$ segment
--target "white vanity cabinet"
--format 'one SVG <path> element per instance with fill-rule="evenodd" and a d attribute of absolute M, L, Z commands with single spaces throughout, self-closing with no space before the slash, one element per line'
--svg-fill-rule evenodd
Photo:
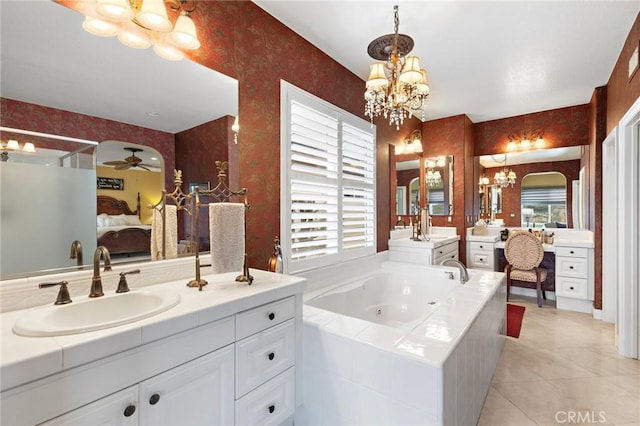
<path fill-rule="evenodd" d="M 423 265 L 438 265 L 443 261 L 447 259 L 458 259 L 459 253 L 458 244 L 459 246 L 459 236 L 454 236 L 438 239 L 433 239 L 430 241 L 414 241 L 410 239 L 401 239 L 389 240 L 389 260 L 394 261 L 415 263 Z"/>
<path fill-rule="evenodd" d="M 587 313 L 592 313 L 593 309 L 592 302 L 594 298 L 594 259 L 593 248 L 576 246 L 562 245 L 557 244 L 555 248 L 555 271 L 556 305 L 558 309 L 572 310 Z"/>
<path fill-rule="evenodd" d="M 233 401 L 233 373 L 234 367 L 233 344 L 163 373 L 109 396 L 103 398 L 44 423 L 48 426 L 61 425 L 80 426 L 106 424 L 127 426 L 140 425 L 218 425 L 223 426 L 233 424 L 234 420 Z"/>
<path fill-rule="evenodd" d="M 496 261 L 494 241 L 467 241 L 467 268 L 484 269 L 495 271 L 497 266 Z"/>
<path fill-rule="evenodd" d="M 1 397 L 2 411 L 1 424 L 89 425 L 107 424 L 116 425 L 256 425 L 279 424 L 292 418 L 295 410 L 297 377 L 295 367 L 298 345 L 302 298 L 299 293 L 280 299 L 260 297 L 253 303 L 244 303 L 246 310 L 106 357 L 89 362 L 2 392 Z"/>
<path fill-rule="evenodd" d="M 295 414 L 295 378 L 294 369 L 296 354 L 295 304 L 294 297 L 258 307 L 236 315 L 236 376 L 235 388 L 236 404 L 236 425 L 261 425 L 278 424 Z"/>

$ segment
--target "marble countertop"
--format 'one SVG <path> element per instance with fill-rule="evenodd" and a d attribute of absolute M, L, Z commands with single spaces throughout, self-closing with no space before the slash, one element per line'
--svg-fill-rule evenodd
<path fill-rule="evenodd" d="M 178 333 L 203 325 L 265 303 L 303 292 L 306 278 L 271 273 L 253 269 L 254 281 L 252 285 L 235 282 L 236 273 L 202 275 L 210 283 L 201 291 L 185 286 L 185 280 L 173 281 L 151 286 L 145 286 L 144 290 L 165 290 L 180 294 L 181 300 L 178 305 L 157 315 L 132 323 L 101 330 L 72 335 L 49 337 L 27 337 L 16 335 L 12 330 L 15 320 L 25 313 L 25 309 L 2 313 L 0 320 L 2 346 L 0 350 L 0 374 L 2 391 L 53 374 Z M 75 297 L 73 301 L 80 301 L 84 297 Z"/>

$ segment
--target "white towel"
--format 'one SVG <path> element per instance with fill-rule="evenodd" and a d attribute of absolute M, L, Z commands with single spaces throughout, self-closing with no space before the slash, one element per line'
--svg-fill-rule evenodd
<path fill-rule="evenodd" d="M 177 245 L 178 241 L 177 228 L 177 207 L 173 205 L 165 205 L 166 215 L 165 258 L 168 259 L 177 257 Z M 162 227 L 162 215 L 160 211 L 156 209 L 153 209 L 152 225 L 151 242 L 150 247 L 152 260 L 162 259 L 162 244 L 163 240 Z"/>
<path fill-rule="evenodd" d="M 245 206 L 241 203 L 210 203 L 209 208 L 210 249 L 211 255 L 212 267 L 213 273 L 236 272 L 241 272 L 243 269 L 245 248 L 244 243 L 244 228 Z"/>

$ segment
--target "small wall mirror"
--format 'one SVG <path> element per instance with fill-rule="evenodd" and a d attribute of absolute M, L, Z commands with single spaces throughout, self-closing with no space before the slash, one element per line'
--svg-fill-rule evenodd
<path fill-rule="evenodd" d="M 453 215 L 453 155 L 424 158 L 425 176 L 425 198 L 430 216 L 446 216 Z"/>
<path fill-rule="evenodd" d="M 420 160 L 416 158 L 415 160 L 401 161 L 396 161 L 396 179 L 397 183 L 396 190 L 396 215 L 401 216 L 415 214 L 420 202 L 420 183 L 419 178 Z"/>

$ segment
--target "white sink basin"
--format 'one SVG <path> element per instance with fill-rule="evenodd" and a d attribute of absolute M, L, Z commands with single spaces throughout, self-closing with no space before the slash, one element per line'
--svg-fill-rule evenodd
<path fill-rule="evenodd" d="M 425 236 L 428 238 L 426 239 L 435 240 L 440 240 L 455 237 L 455 235 L 436 234 L 432 234 Z"/>
<path fill-rule="evenodd" d="M 54 336 L 74 334 L 104 329 L 136 321 L 159 314 L 177 305 L 180 301 L 180 295 L 171 292 L 144 290 L 135 290 L 127 293 L 106 295 L 98 298 L 90 298 L 64 305 L 52 305 L 30 309 L 16 320 L 13 330 L 16 334 L 26 336 Z"/>

